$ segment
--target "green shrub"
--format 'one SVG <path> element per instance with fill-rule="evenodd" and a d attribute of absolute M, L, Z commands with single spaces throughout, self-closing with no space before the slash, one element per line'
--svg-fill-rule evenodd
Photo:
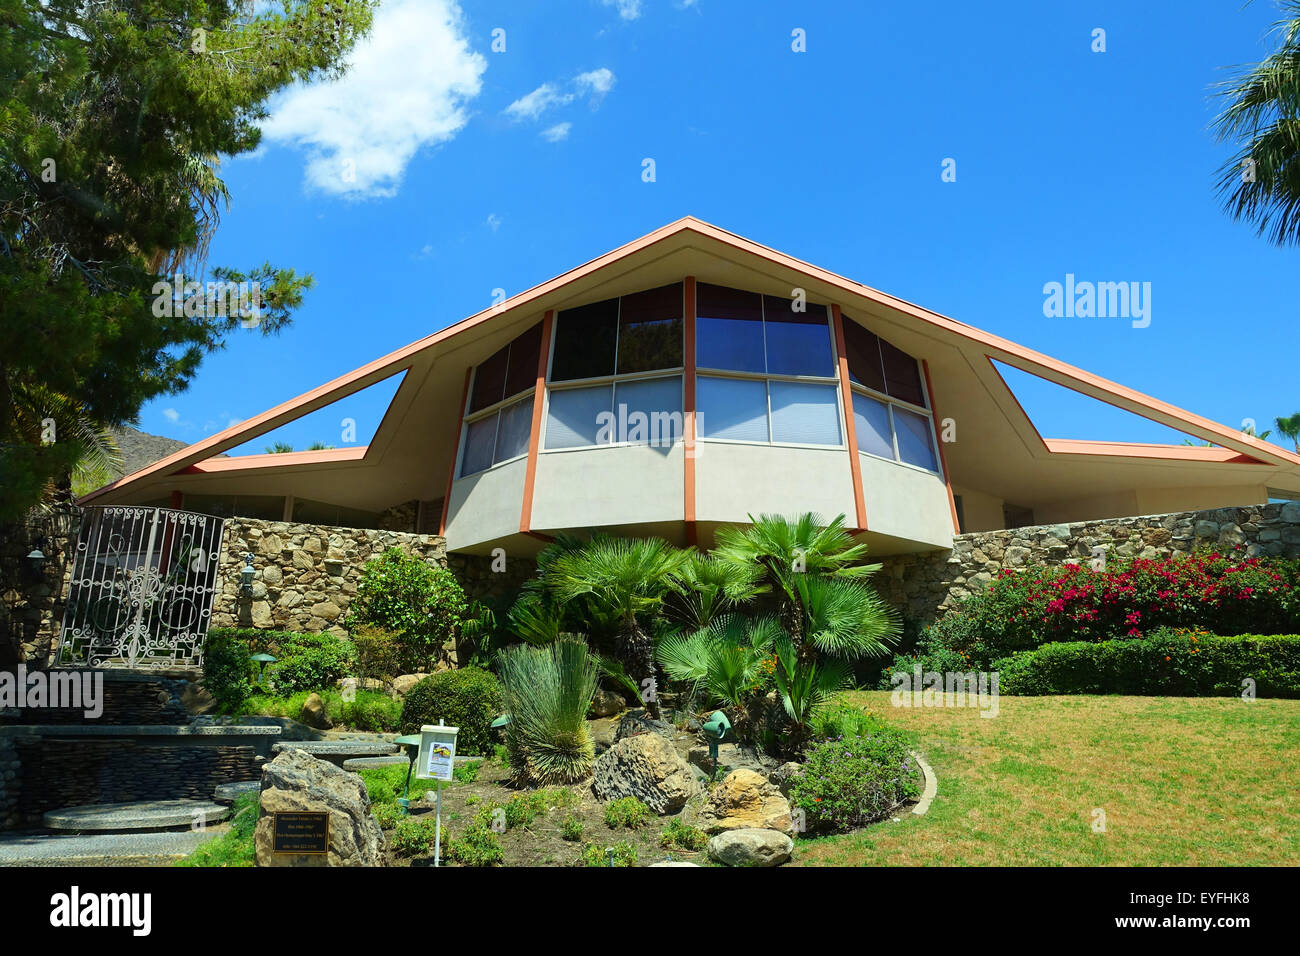
<path fill-rule="evenodd" d="M 464 592 L 452 573 L 444 567 L 434 566 L 400 548 L 394 547 L 365 565 L 345 623 L 350 630 L 366 625 L 400 633 L 401 654 L 398 662 L 407 673 L 430 669 L 440 658 L 443 646 L 454 637 L 468 609 Z"/>
<path fill-rule="evenodd" d="M 498 834 L 480 819 L 476 819 L 465 830 L 461 836 L 452 838 L 447 845 L 447 858 L 464 866 L 485 867 L 499 864 L 504 861 L 504 853 Z"/>
<path fill-rule="evenodd" d="M 597 685 L 597 665 L 582 641 L 565 636 L 546 647 L 515 646 L 501 652 L 500 671 L 504 703 L 512 719 L 505 734 L 511 768 L 520 779 L 544 784 L 577 782 L 591 774 L 595 750 L 585 718 Z"/>
<path fill-rule="evenodd" d="M 814 716 L 812 723 L 815 738 L 830 739 L 843 737 L 866 736 L 884 728 L 884 722 L 875 714 L 847 704 L 837 703 L 817 711 Z"/>
<path fill-rule="evenodd" d="M 456 781 L 464 783 L 472 783 L 477 780 L 481 767 L 481 761 L 472 761 L 474 762 L 457 763 L 453 769 L 453 777 Z"/>
<path fill-rule="evenodd" d="M 603 847 L 597 844 L 588 843 L 584 847 L 579 865 L 591 867 L 613 866 L 618 867 L 631 867 L 636 866 L 638 859 L 637 852 L 634 846 L 625 841 L 617 843 L 610 847 Z"/>
<path fill-rule="evenodd" d="M 407 768 L 400 765 L 390 765 L 385 767 L 369 768 L 358 771 L 365 785 L 373 808 L 378 805 L 385 804 L 396 806 L 395 800 L 403 795 L 407 776 Z M 435 789 L 436 781 L 420 779 L 411 775 L 409 796 L 413 802 L 421 798 L 425 792 Z"/>
<path fill-rule="evenodd" d="M 684 823 L 678 818 L 672 818 L 660 836 L 660 843 L 662 847 L 671 849 L 675 848 L 683 850 L 697 852 L 705 849 L 708 842 L 708 836 L 701 830 Z"/>
<path fill-rule="evenodd" d="M 399 819 L 389 837 L 389 845 L 397 854 L 407 857 L 425 856 L 434 850 L 436 832 L 436 824 L 434 820 L 421 817 L 404 816 Z"/>
<path fill-rule="evenodd" d="M 404 666 L 402 635 L 398 632 L 370 625 L 360 625 L 351 629 L 349 635 L 356 650 L 356 676 L 366 678 L 389 681 L 405 672 Z"/>
<path fill-rule="evenodd" d="M 497 679 L 488 672 L 471 667 L 440 672 L 422 680 L 407 694 L 402 707 L 401 725 L 403 734 L 418 733 L 423 724 L 437 724 L 440 718 L 447 725 L 459 727 L 457 752 L 468 755 L 487 755 L 491 746 L 491 723 L 502 711 L 502 691 Z"/>
<path fill-rule="evenodd" d="M 1087 694 L 1116 694 L 1162 696 L 1241 696 L 1244 681 L 1253 680 L 1255 697 L 1300 698 L 1300 635 L 1256 635 L 1222 636 L 1176 629 L 1162 629 L 1145 638 L 1089 642 L 1058 642 L 1007 657 L 993 664 L 1000 677 L 999 692 L 1016 695 Z"/>
<path fill-rule="evenodd" d="M 349 674 L 355 663 L 355 650 L 349 640 L 326 632 L 312 633 L 286 633 L 279 634 L 280 660 L 267 670 L 268 681 L 275 693 L 283 695 L 303 691 L 318 691 L 334 688 L 338 681 Z"/>
<path fill-rule="evenodd" d="M 235 635 L 212 630 L 205 641 L 203 664 L 203 685 L 224 711 L 237 712 L 244 704 L 253 692 L 251 656 L 249 646 Z"/>
<path fill-rule="evenodd" d="M 806 754 L 801 774 L 790 787 L 790 804 L 793 810 L 802 812 L 807 829 L 812 832 L 844 831 L 879 820 L 905 800 L 920 794 L 921 774 L 915 759 L 909 752 L 905 738 L 896 731 L 882 728 L 866 736 L 856 736 L 814 744 Z"/>
<path fill-rule="evenodd" d="M 572 842 L 576 842 L 582 840 L 584 833 L 584 825 L 581 820 L 571 814 L 562 821 L 561 828 L 561 833 L 562 839 Z"/>
<path fill-rule="evenodd" d="M 371 803 L 371 812 L 382 829 L 387 830 L 394 828 L 403 817 L 398 806 L 394 803 Z"/>
<path fill-rule="evenodd" d="M 625 828 L 634 829 L 645 824 L 652 814 L 649 808 L 639 799 L 630 796 L 612 800 L 604 806 L 604 818 L 607 825 L 612 829 Z"/>

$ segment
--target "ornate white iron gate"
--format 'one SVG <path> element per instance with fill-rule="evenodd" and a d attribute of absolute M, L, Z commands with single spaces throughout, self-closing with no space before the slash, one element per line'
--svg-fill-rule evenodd
<path fill-rule="evenodd" d="M 56 660 L 63 666 L 119 667 L 146 669 L 201 665 L 203 640 L 210 620 L 213 597 L 219 585 L 218 572 L 225 520 L 213 516 L 152 507 L 117 506 L 85 509 L 75 554 L 72 576 Z"/>

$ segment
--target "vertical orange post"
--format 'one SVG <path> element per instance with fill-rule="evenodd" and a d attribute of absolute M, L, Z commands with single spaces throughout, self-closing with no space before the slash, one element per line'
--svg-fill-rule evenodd
<path fill-rule="evenodd" d="M 840 391 L 845 418 L 846 440 L 849 456 L 858 530 L 864 531 L 868 530 L 867 516 L 856 433 L 856 424 L 854 416 L 842 313 L 839 305 L 832 305 L 832 319 L 837 353 Z"/>
<path fill-rule="evenodd" d="M 694 276 L 686 276 L 684 282 L 684 371 L 683 384 L 684 466 L 684 517 L 687 545 L 697 544 L 696 525 L 696 485 L 695 481 L 696 429 L 696 280 Z"/>
<path fill-rule="evenodd" d="M 944 451 L 944 444 L 942 440 L 936 440 L 940 463 L 949 501 L 952 520 L 955 534 L 961 534 L 959 521 Z M 921 365 L 925 381 L 927 394 L 929 399 L 932 418 L 936 426 L 939 422 L 927 361 L 923 359 Z M 936 439 L 938 439 L 938 428 L 935 427 Z"/>
<path fill-rule="evenodd" d="M 454 439 L 452 449 L 452 457 L 449 469 L 439 529 L 439 535 L 445 536 L 451 495 L 455 474 L 462 426 L 469 395 L 469 391 L 473 367 L 471 366 L 466 372 L 463 392 L 458 414 L 455 421 Z"/>
<path fill-rule="evenodd" d="M 523 533 L 531 533 L 531 517 L 534 494 L 545 393 L 545 382 L 554 324 L 554 310 L 547 310 L 544 316 L 536 379 L 536 384 L 527 463 L 524 483 L 519 531 Z"/>

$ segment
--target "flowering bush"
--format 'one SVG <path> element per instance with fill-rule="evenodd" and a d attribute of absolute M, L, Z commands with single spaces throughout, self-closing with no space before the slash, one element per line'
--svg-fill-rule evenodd
<path fill-rule="evenodd" d="M 925 634 L 919 652 L 935 653 L 944 649 L 967 655 L 972 664 L 986 665 L 994 659 L 1051 642 L 1141 637 L 1162 626 L 1200 628 L 1220 635 L 1294 633 L 1300 620 L 1300 561 L 1270 558 L 1245 558 L 1217 553 L 1200 553 L 1157 560 L 1131 559 L 1097 572 L 1076 564 L 1001 571 L 988 590 L 970 598 Z M 911 667 L 912 661 L 900 659 L 896 664 Z"/>
<path fill-rule="evenodd" d="M 790 787 L 791 808 L 803 811 L 808 830 L 812 832 L 844 831 L 879 820 L 905 800 L 914 798 L 921 793 L 921 774 L 915 759 L 909 752 L 904 738 L 899 732 L 883 727 L 867 735 L 832 739 L 812 746 L 807 753 L 801 774 Z"/>
<path fill-rule="evenodd" d="M 995 663 L 1003 693 L 1025 695 L 1100 693 L 1184 696 L 1239 696 L 1247 689 L 1259 697 L 1300 698 L 1300 635 L 1220 636 L 1192 630 L 1165 628 L 1145 637 L 1096 642 L 1058 642 L 1016 654 Z"/>

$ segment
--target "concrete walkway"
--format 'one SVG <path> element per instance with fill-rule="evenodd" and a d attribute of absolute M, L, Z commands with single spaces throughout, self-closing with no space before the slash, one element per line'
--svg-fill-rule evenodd
<path fill-rule="evenodd" d="M 165 866 L 189 854 L 202 843 L 220 833 L 223 828 L 211 828 L 204 832 L 187 831 L 86 835 L 21 834 L 0 836 L 0 866 Z"/>

